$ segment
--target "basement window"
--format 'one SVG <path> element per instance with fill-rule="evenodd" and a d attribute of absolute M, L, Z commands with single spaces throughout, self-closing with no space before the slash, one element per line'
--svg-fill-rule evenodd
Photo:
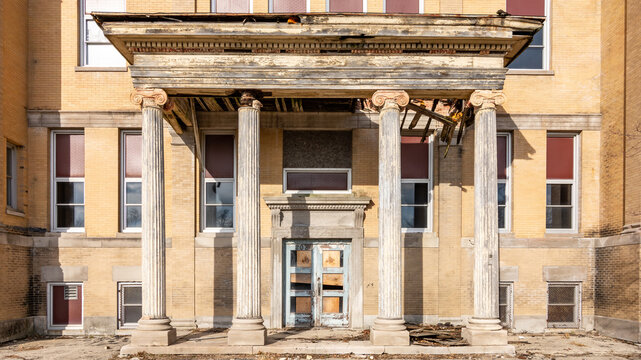
<path fill-rule="evenodd" d="M 548 311 L 547 319 L 548 327 L 553 328 L 579 328 L 581 309 L 580 302 L 581 296 L 580 287 L 580 283 L 548 283 Z"/>
<path fill-rule="evenodd" d="M 513 282 L 502 282 L 499 286 L 499 315 L 500 323 L 503 327 L 508 328 L 512 328 L 513 320 Z"/>
<path fill-rule="evenodd" d="M 49 283 L 47 290 L 47 310 L 48 328 L 53 330 L 74 329 L 83 329 L 83 288 L 82 283 Z"/>
<path fill-rule="evenodd" d="M 142 316 L 142 284 L 139 282 L 120 282 L 118 285 L 118 329 L 129 329 L 136 328 L 139 320 Z"/>

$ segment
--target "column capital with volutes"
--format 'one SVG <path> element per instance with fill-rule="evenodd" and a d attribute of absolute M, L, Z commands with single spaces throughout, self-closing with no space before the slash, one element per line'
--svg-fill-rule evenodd
<path fill-rule="evenodd" d="M 409 96 L 407 92 L 402 90 L 379 90 L 374 93 L 372 97 L 372 101 L 375 106 L 386 108 L 391 107 L 403 107 L 408 105 L 410 100 Z"/>
<path fill-rule="evenodd" d="M 470 97 L 470 101 L 475 107 L 479 107 L 482 109 L 495 109 L 497 105 L 501 105 L 506 102 L 507 98 L 503 91 L 499 90 L 475 90 Z"/>
<path fill-rule="evenodd" d="M 263 95 L 258 91 L 250 90 L 246 90 L 241 92 L 240 103 L 241 107 L 252 107 L 258 110 L 264 105 L 258 100 Z"/>
<path fill-rule="evenodd" d="M 169 99 L 167 94 L 164 90 L 160 89 L 142 89 L 136 88 L 131 91 L 130 98 L 131 102 L 142 107 L 162 107 L 167 104 Z"/>

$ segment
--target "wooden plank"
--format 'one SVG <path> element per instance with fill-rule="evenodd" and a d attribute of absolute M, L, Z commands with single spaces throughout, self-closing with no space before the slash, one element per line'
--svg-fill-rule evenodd
<path fill-rule="evenodd" d="M 172 127 L 176 133 L 180 135 L 183 134 L 183 130 L 177 119 L 172 111 L 167 111 L 169 112 L 164 112 L 164 117 Z"/>
<path fill-rule="evenodd" d="M 227 97 L 223 97 L 222 99 L 227 109 L 227 111 L 236 111 L 236 110 L 232 104 L 229 98 Z"/>
<path fill-rule="evenodd" d="M 339 297 L 323 297 L 323 313 L 340 313 L 340 303 L 342 299 Z"/>
<path fill-rule="evenodd" d="M 311 250 L 297 250 L 296 253 L 296 267 L 304 267 L 306 268 L 311 267 L 312 257 Z"/>
<path fill-rule="evenodd" d="M 322 259 L 323 257 L 322 263 L 324 268 L 342 267 L 341 266 L 341 251 L 339 250 L 325 250 L 324 249 Z"/>
<path fill-rule="evenodd" d="M 209 105 L 215 112 L 222 112 L 223 110 L 222 108 L 216 100 L 215 98 L 211 97 L 203 97 L 203 101 Z"/>
<path fill-rule="evenodd" d="M 329 274 L 325 273 L 327 274 L 323 274 L 323 283 L 322 281 L 323 286 L 343 286 L 343 274 Z"/>
<path fill-rule="evenodd" d="M 309 297 L 295 297 L 295 313 L 311 313 L 311 298 Z"/>
<path fill-rule="evenodd" d="M 290 276 L 290 283 L 309 284 L 311 285 L 311 274 L 307 273 L 291 273 Z"/>
<path fill-rule="evenodd" d="M 192 122 L 191 107 L 189 103 L 189 98 L 183 98 L 177 97 L 179 98 L 173 98 L 174 104 L 173 111 L 177 118 L 181 121 L 187 126 L 192 126 Z"/>

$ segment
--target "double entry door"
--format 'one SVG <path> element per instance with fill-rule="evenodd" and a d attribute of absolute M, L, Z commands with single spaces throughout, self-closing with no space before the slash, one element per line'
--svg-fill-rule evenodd
<path fill-rule="evenodd" d="M 348 326 L 348 287 L 349 283 L 348 264 L 350 248 L 350 242 L 293 240 L 285 243 L 284 265 L 285 269 L 285 300 L 285 322 L 287 327 L 309 327 L 314 326 L 343 327 Z"/>

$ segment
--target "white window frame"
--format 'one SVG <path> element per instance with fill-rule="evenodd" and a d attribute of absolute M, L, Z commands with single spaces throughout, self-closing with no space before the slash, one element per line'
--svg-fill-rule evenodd
<path fill-rule="evenodd" d="M 403 228 L 400 230 L 404 233 L 429 233 L 433 232 L 433 208 L 434 204 L 433 197 L 433 188 L 434 184 L 433 179 L 433 168 L 434 158 L 433 154 L 434 138 L 434 134 L 430 134 L 427 138 L 428 144 L 428 173 L 429 179 L 401 179 L 401 184 L 406 183 L 428 183 L 428 202 L 427 207 L 428 211 L 427 216 L 427 228 Z M 401 135 L 404 136 L 413 136 L 411 135 Z M 401 210 L 403 206 L 401 203 Z"/>
<path fill-rule="evenodd" d="M 352 168 L 283 168 L 283 193 L 286 194 L 352 194 Z M 320 173 L 324 172 L 331 173 L 341 173 L 343 172 L 347 174 L 347 190 L 288 190 L 287 183 L 287 176 L 289 172 L 316 173 Z"/>
<path fill-rule="evenodd" d="M 499 233 L 509 233 L 511 230 L 512 202 L 512 154 L 511 133 L 505 132 L 498 132 L 496 136 L 501 136 L 506 137 L 506 179 L 497 179 L 497 183 L 501 183 L 505 184 L 505 195 L 506 199 L 505 206 L 505 228 L 499 228 Z"/>
<path fill-rule="evenodd" d="M 418 0 L 419 4 L 419 14 L 424 14 L 424 0 Z M 383 13 L 387 13 L 386 9 L 387 1 L 388 0 L 383 0 Z M 364 8 L 365 10 L 365 5 Z"/>
<path fill-rule="evenodd" d="M 579 214 L 578 207 L 578 189 L 580 165 L 580 135 L 575 133 L 566 133 L 548 132 L 546 139 L 546 150 L 547 148 L 547 138 L 552 137 L 571 137 L 573 140 L 573 179 L 547 179 L 546 175 L 546 193 L 548 184 L 570 184 L 572 191 L 571 197 L 572 205 L 572 224 L 571 228 L 555 229 L 548 229 L 546 224 L 546 233 L 555 234 L 573 234 L 578 232 L 578 218 Z M 547 221 L 547 194 L 546 197 L 546 210 L 545 221 Z"/>
<path fill-rule="evenodd" d="M 139 304 L 124 304 L 124 293 L 123 289 L 129 287 L 129 288 L 138 287 L 142 288 L 142 282 L 136 281 L 128 281 L 126 282 L 118 282 L 117 309 L 118 313 L 117 320 L 118 329 L 133 329 L 137 328 L 138 323 L 125 323 L 124 321 L 125 315 L 124 317 L 125 312 L 124 311 L 126 306 L 138 306 L 142 307 L 142 302 Z"/>
<path fill-rule="evenodd" d="M 237 133 L 229 131 L 227 132 L 204 132 L 201 137 L 201 142 L 204 146 L 202 152 L 203 164 L 200 177 L 201 181 L 200 201 L 201 205 L 200 217 L 201 225 L 201 232 L 208 233 L 235 232 L 237 224 L 237 198 Z M 233 227 L 206 227 L 206 213 L 207 209 L 206 198 L 206 183 L 211 183 L 214 182 L 231 182 L 233 185 Z M 206 154 L 206 135 L 232 135 L 234 139 L 233 164 L 234 172 L 234 178 L 208 178 L 205 176 Z"/>
<path fill-rule="evenodd" d="M 10 169 L 7 169 L 6 179 L 7 183 L 7 203 L 6 205 L 8 210 L 17 211 L 18 206 L 17 185 L 17 146 L 7 141 L 6 144 L 6 157 L 11 159 L 11 165 Z"/>
<path fill-rule="evenodd" d="M 211 0 L 210 3 L 210 12 L 213 13 L 217 13 L 216 9 L 217 1 L 218 0 Z M 254 0 L 249 0 L 249 14 L 254 13 L 253 10 L 253 4 Z"/>
<path fill-rule="evenodd" d="M 47 285 L 47 329 L 52 330 L 80 330 L 84 328 L 84 304 L 85 298 L 84 287 L 82 282 L 48 282 Z M 55 286 L 73 286 L 75 285 L 79 286 L 81 290 L 81 324 L 63 325 L 53 325 L 53 297 L 52 288 Z"/>
<path fill-rule="evenodd" d="M 330 13 L 330 2 L 333 1 L 342 1 L 340 0 L 325 0 L 326 4 L 326 12 L 329 13 Z M 369 0 L 362 0 L 362 9 L 363 9 L 362 13 L 367 13 L 367 1 Z"/>
<path fill-rule="evenodd" d="M 513 294 L 514 288 L 514 282 L 500 282 L 499 285 L 500 287 L 504 286 L 507 287 L 506 294 L 507 301 L 506 308 L 506 322 L 501 324 L 503 326 L 509 329 L 513 328 L 514 310 L 514 298 Z M 500 301 L 499 304 L 500 306 Z"/>
<path fill-rule="evenodd" d="M 51 134 L 50 145 L 51 143 L 50 152 L 50 162 L 51 166 L 50 175 L 50 199 L 51 207 L 50 211 L 51 219 L 51 226 L 52 232 L 84 232 L 86 227 L 57 227 L 57 182 L 77 182 L 83 184 L 83 201 L 82 205 L 86 206 L 86 194 L 85 177 L 56 177 L 56 134 L 84 134 L 84 131 L 80 130 L 66 130 L 64 131 L 52 131 Z M 83 219 L 83 222 L 86 226 L 86 212 Z M 82 204 L 66 204 L 69 205 L 80 205 Z"/>
<path fill-rule="evenodd" d="M 140 205 L 142 210 L 142 198 L 141 200 L 141 204 L 126 204 L 126 187 L 127 183 L 132 183 L 137 182 L 142 184 L 142 177 L 138 178 L 130 178 L 126 177 L 126 135 L 142 135 L 141 130 L 123 130 L 121 134 L 120 169 L 120 182 L 121 186 L 120 203 L 120 210 L 121 232 L 127 232 L 138 233 L 142 231 L 142 227 L 127 227 L 126 217 L 127 215 L 126 211 L 127 205 Z"/>
<path fill-rule="evenodd" d="M 274 0 L 269 0 L 268 5 L 268 12 L 270 13 L 274 13 L 273 6 L 274 8 Z M 311 12 L 311 0 L 306 0 L 306 12 L 309 13 Z"/>
<path fill-rule="evenodd" d="M 546 323 L 547 328 L 580 328 L 581 324 L 582 304 L 582 282 L 575 282 L 551 281 L 547 283 L 546 302 Z M 549 322 L 549 291 L 550 287 L 571 287 L 575 287 L 574 311 L 574 315 L 575 321 L 571 323 Z M 555 305 L 565 305 L 563 304 L 552 304 Z"/>
<path fill-rule="evenodd" d="M 87 40 L 87 26 L 86 24 L 88 20 L 93 20 L 92 16 L 85 11 L 86 7 L 86 0 L 79 0 L 79 18 L 81 22 L 79 26 L 79 39 L 80 43 L 79 56 L 79 63 L 81 67 L 108 67 L 119 68 L 126 67 L 126 61 L 122 64 L 105 66 L 103 65 L 98 66 L 94 65 L 88 64 L 87 53 L 87 46 L 93 44 L 108 44 L 111 46 L 113 46 L 109 41 L 105 42 L 92 42 Z M 123 4 L 123 8 L 127 9 L 126 8 L 126 0 L 122 0 Z"/>

